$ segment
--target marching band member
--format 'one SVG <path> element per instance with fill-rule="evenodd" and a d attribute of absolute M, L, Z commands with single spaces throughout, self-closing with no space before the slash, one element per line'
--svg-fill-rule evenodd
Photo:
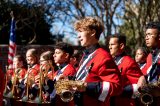
<path fill-rule="evenodd" d="M 145 84 L 146 83 L 150 84 L 151 83 L 156 83 L 160 81 L 160 23 L 158 22 L 150 22 L 146 25 L 145 38 L 146 46 L 152 50 L 152 52 L 147 56 L 147 60 L 146 65 L 143 69 L 142 71 L 144 75 L 139 81 L 142 89 Z M 160 98 L 157 96 L 160 96 L 159 89 L 158 92 L 156 90 L 153 94 L 155 95 L 151 95 L 155 98 L 153 98 L 153 102 L 151 106 L 153 105 L 154 106 L 159 106 L 160 104 Z"/>
<path fill-rule="evenodd" d="M 18 85 L 17 92 L 21 98 L 22 94 L 22 93 L 24 89 L 23 85 L 22 87 L 20 83 L 21 83 L 21 82 L 24 78 L 27 72 L 27 65 L 25 60 L 23 56 L 19 55 L 15 55 L 17 56 L 14 56 L 13 61 L 13 67 L 15 71 L 14 72 L 12 78 L 12 83 L 15 78 L 16 77 L 17 77 L 17 81 L 16 82 L 18 81 L 18 83 L 15 83 Z"/>
<path fill-rule="evenodd" d="M 48 69 L 50 70 L 47 70 L 47 73 L 44 73 L 44 77 L 46 77 L 52 80 L 53 79 L 54 69 L 55 65 L 53 56 L 54 52 L 50 51 L 47 51 L 43 52 L 40 56 L 40 65 L 44 66 L 42 65 L 47 66 L 44 68 Z"/>
<path fill-rule="evenodd" d="M 55 47 L 54 56 L 53 54 L 55 64 L 58 65 L 59 69 L 54 73 L 54 78 L 52 78 L 56 81 L 57 81 L 63 77 L 74 76 L 76 72 L 73 66 L 69 63 L 70 59 L 70 57 L 71 57 L 73 53 L 73 49 L 72 46 L 69 45 L 65 43 L 59 42 L 61 43 L 56 44 Z M 74 106 L 74 102 L 72 101 L 68 102 L 64 102 L 60 99 L 59 95 L 56 95 L 55 100 L 55 105 L 58 106 Z M 53 95 L 52 95 L 53 97 L 55 96 Z M 54 92 L 53 93 L 54 95 Z"/>
<path fill-rule="evenodd" d="M 142 47 L 139 47 L 136 51 L 135 60 L 138 64 L 141 70 L 143 70 L 143 68 L 144 68 L 146 64 L 146 60 L 148 55 L 148 50 L 147 52 L 146 48 Z"/>
<path fill-rule="evenodd" d="M 43 78 L 44 82 L 43 87 L 44 91 L 43 89 L 44 93 L 43 98 L 44 100 L 49 102 L 50 101 L 50 97 L 49 97 L 52 92 L 54 88 L 54 83 L 52 82 L 47 81 L 49 80 L 53 80 L 54 70 L 55 65 L 54 61 L 53 56 L 54 53 L 51 51 L 47 51 L 43 52 L 40 56 L 40 66 L 42 66 L 43 70 L 44 70 L 43 75 L 44 80 Z"/>
<path fill-rule="evenodd" d="M 119 34 L 115 34 L 111 36 L 110 35 L 109 43 L 109 47 L 110 53 L 115 61 L 115 62 L 117 65 L 121 74 L 122 82 L 123 91 L 122 92 L 119 96 L 112 97 L 111 102 L 111 106 L 136 106 L 135 99 L 132 99 L 132 96 L 134 96 L 134 94 L 138 92 L 138 88 L 137 83 L 139 78 L 142 74 L 140 69 L 138 65 L 130 56 L 126 54 L 125 50 L 126 44 L 126 37 L 123 35 Z"/>
<path fill-rule="evenodd" d="M 24 79 L 26 72 L 26 62 L 23 56 L 19 55 L 15 55 L 17 56 L 14 56 L 13 61 L 13 69 L 10 69 L 6 72 L 9 72 L 6 74 L 8 74 L 6 79 L 7 83 L 8 84 L 4 86 L 6 86 L 5 88 L 4 97 L 8 97 L 6 98 L 5 99 L 7 100 L 6 105 L 10 105 L 7 103 L 11 103 L 13 105 L 17 105 L 17 104 L 16 100 L 21 98 L 24 88 L 25 87 L 21 84 Z"/>
<path fill-rule="evenodd" d="M 38 62 L 39 62 L 38 56 L 37 55 L 38 53 L 36 49 L 32 48 L 30 49 L 28 49 L 26 53 L 26 59 L 28 66 L 28 73 L 27 71 L 28 75 L 27 73 L 25 77 L 26 78 L 24 82 L 26 85 L 27 81 L 27 77 L 29 81 L 28 81 L 30 85 L 30 87 L 28 88 L 30 88 L 29 92 L 30 94 L 30 98 L 33 99 L 37 96 L 38 86 L 35 81 L 35 75 L 36 77 L 39 73 L 39 70 L 40 66 Z"/>
<path fill-rule="evenodd" d="M 72 46 L 69 45 L 65 43 L 59 42 L 61 43 L 56 44 L 55 48 L 54 55 L 53 54 L 55 64 L 57 64 L 59 68 L 56 72 L 55 71 L 54 77 L 53 79 L 57 81 L 60 79 L 61 79 L 62 75 L 64 77 L 72 76 L 75 75 L 76 71 L 74 67 L 68 62 L 70 62 L 70 58 L 73 54 L 73 50 Z M 68 102 L 64 102 L 60 99 L 59 95 L 56 95 L 55 100 L 56 100 L 55 105 L 58 106 L 74 106 L 74 102 L 72 101 L 71 101 L 67 103 Z"/>
<path fill-rule="evenodd" d="M 55 48 L 54 55 L 53 54 L 55 64 L 57 65 L 59 69 L 55 72 L 54 77 L 54 79 L 59 80 L 61 76 L 61 75 L 66 76 L 73 76 L 75 73 L 76 72 L 74 68 L 70 63 L 70 57 L 71 57 L 73 53 L 73 49 L 72 46 L 71 46 L 68 44 L 61 42 L 57 44 L 56 44 Z"/>
<path fill-rule="evenodd" d="M 104 28 L 103 24 L 98 19 L 91 17 L 86 17 L 86 18 L 79 20 L 76 22 L 74 27 L 78 34 L 77 36 L 80 42 L 81 46 L 86 48 L 85 49 L 84 54 L 80 62 L 80 65 L 78 70 L 75 76 L 75 80 L 79 80 L 84 81 L 84 86 L 78 88 L 74 88 L 78 93 L 79 91 L 81 95 L 77 94 L 75 94 L 75 99 L 76 105 L 81 106 L 91 106 L 89 105 L 96 106 L 108 106 L 110 105 L 109 101 L 111 96 L 118 95 L 121 91 L 121 86 L 120 73 L 110 54 L 99 46 L 98 41 L 101 33 L 103 32 Z"/>
<path fill-rule="evenodd" d="M 149 83 L 150 82 L 158 81 L 160 73 L 159 74 L 160 68 L 160 23 L 156 22 L 151 22 L 147 24 L 146 29 L 146 34 L 145 38 L 146 44 L 147 47 L 152 49 L 152 52 L 148 55 L 147 59 L 147 63 L 145 68 L 142 70 L 145 76 L 146 74 L 148 78 Z M 159 67 L 153 66 L 155 67 L 149 68 L 153 65 L 155 64 Z M 156 73 L 151 75 L 150 71 L 151 73 L 151 70 L 153 72 L 154 72 Z M 154 70 L 156 71 L 153 71 Z"/>
<path fill-rule="evenodd" d="M 13 61 L 13 69 L 8 69 L 7 72 L 7 83 L 8 81 L 6 88 L 7 92 L 6 93 L 9 91 L 13 90 L 11 89 L 13 85 L 14 79 L 16 78 L 15 84 L 18 85 L 18 90 L 17 88 L 18 92 L 20 89 L 21 94 L 22 93 L 21 89 L 22 90 L 19 85 L 24 78 L 24 77 L 26 73 L 26 62 L 23 60 L 26 60 L 22 57 L 24 56 L 19 55 L 15 55 L 17 56 L 14 56 Z"/>

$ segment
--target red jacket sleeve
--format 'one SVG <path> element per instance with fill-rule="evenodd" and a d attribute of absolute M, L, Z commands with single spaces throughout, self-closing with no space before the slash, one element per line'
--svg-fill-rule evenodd
<path fill-rule="evenodd" d="M 120 94 L 122 90 L 121 85 L 120 73 L 117 66 L 116 65 L 112 59 L 113 58 L 104 58 L 104 59 L 99 57 L 99 61 L 98 62 L 96 61 L 92 62 L 94 63 L 94 65 L 87 79 L 87 88 L 86 93 L 90 95 L 90 93 L 93 98 L 92 94 L 93 95 L 99 99 L 97 100 L 104 101 L 108 98 L 110 98 L 110 96 L 114 96 Z M 99 80 L 96 80 L 97 78 Z M 93 76 L 96 75 L 98 76 Z M 95 77 L 96 79 L 94 79 Z"/>
<path fill-rule="evenodd" d="M 124 56 L 124 58 L 121 64 L 119 65 L 119 69 L 121 69 L 121 73 L 122 81 L 123 91 L 122 96 L 124 96 L 131 97 L 133 93 L 137 91 L 138 89 L 137 84 L 139 77 L 143 75 L 138 65 L 132 58 L 128 56 Z"/>
<path fill-rule="evenodd" d="M 102 66 L 99 71 L 99 75 L 103 82 L 103 86 L 102 90 L 104 87 L 105 86 L 106 86 L 104 82 L 108 82 L 109 87 L 108 91 L 108 95 L 110 96 L 114 96 L 119 94 L 121 90 L 121 82 L 120 73 L 117 66 L 115 64 L 113 60 L 111 59 L 107 59 L 109 60 L 106 60 Z"/>

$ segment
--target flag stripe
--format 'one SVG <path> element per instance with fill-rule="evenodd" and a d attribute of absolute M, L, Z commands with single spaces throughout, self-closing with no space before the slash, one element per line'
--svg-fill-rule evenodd
<path fill-rule="evenodd" d="M 8 59 L 8 62 L 9 68 L 13 68 L 13 57 L 14 57 L 16 53 L 16 49 L 15 36 L 15 22 L 13 18 L 12 17 L 11 23 L 10 32 L 9 45 Z"/>

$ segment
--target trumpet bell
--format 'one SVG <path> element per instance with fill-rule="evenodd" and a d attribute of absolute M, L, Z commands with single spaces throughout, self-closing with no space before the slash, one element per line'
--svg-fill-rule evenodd
<path fill-rule="evenodd" d="M 60 95 L 61 100 L 65 102 L 69 102 L 73 100 L 74 94 L 74 93 L 68 90 L 64 90 L 66 91 L 62 91 L 62 93 Z"/>

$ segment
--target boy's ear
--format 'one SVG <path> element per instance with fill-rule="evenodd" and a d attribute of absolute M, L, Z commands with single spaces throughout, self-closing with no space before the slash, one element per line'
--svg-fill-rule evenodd
<path fill-rule="evenodd" d="M 124 44 L 122 43 L 121 42 L 120 47 L 121 50 L 124 49 Z"/>
<path fill-rule="evenodd" d="M 96 34 L 96 30 L 93 29 L 91 32 L 91 36 L 95 36 Z"/>
<path fill-rule="evenodd" d="M 69 53 L 66 53 L 66 54 L 65 58 L 69 58 Z"/>

